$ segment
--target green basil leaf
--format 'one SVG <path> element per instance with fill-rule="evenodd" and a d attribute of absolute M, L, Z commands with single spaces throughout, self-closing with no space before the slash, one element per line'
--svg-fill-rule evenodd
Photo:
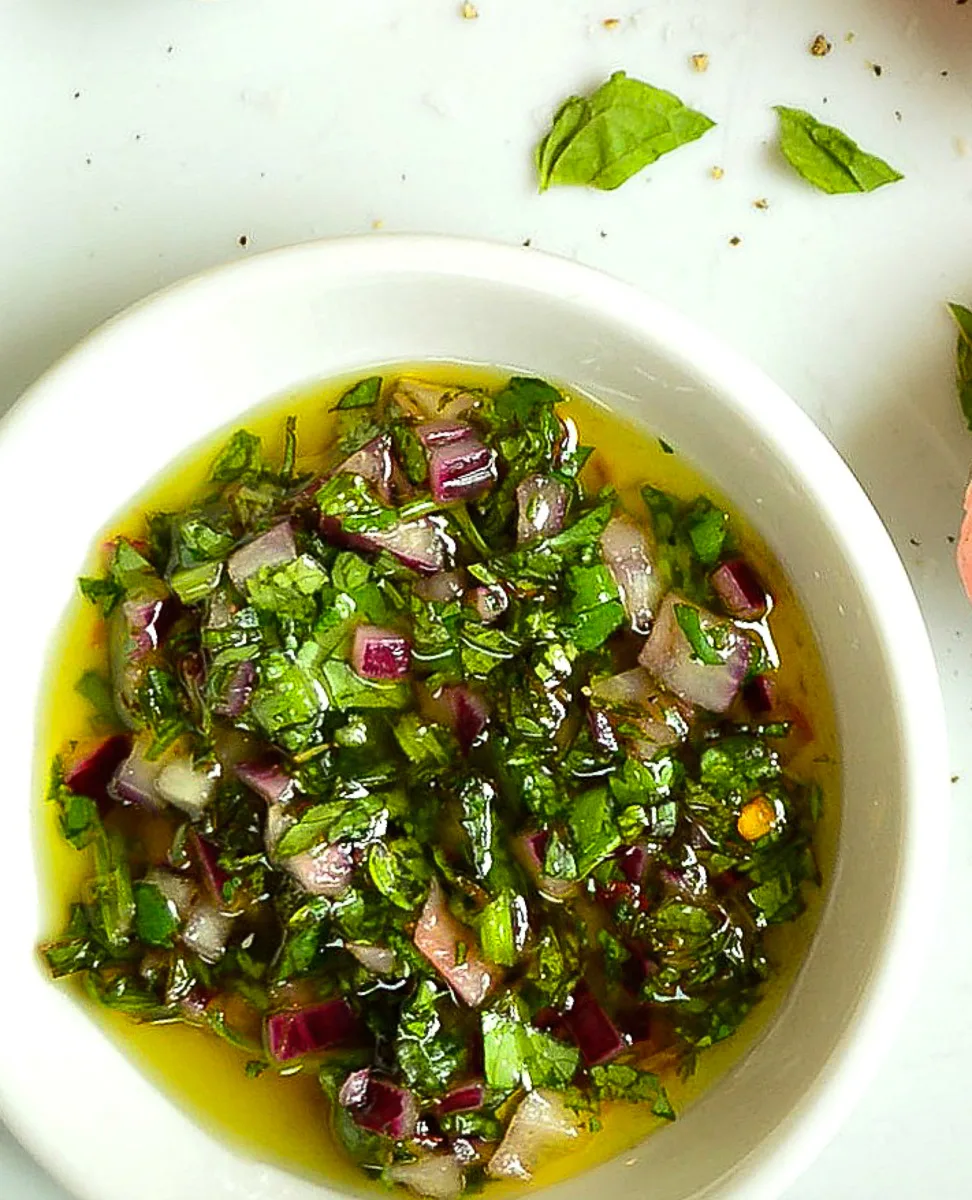
<path fill-rule="evenodd" d="M 379 376 L 373 376 L 362 379 L 350 387 L 342 396 L 333 409 L 343 411 L 373 406 L 377 401 L 380 395 L 383 379 Z"/>
<path fill-rule="evenodd" d="M 210 480 L 217 483 L 227 483 L 259 473 L 262 463 L 262 446 L 261 439 L 243 428 L 233 434 L 212 465 L 210 473 Z"/>
<path fill-rule="evenodd" d="M 617 72 L 588 98 L 572 97 L 559 108 L 550 131 L 537 147 L 536 162 L 541 192 L 554 185 L 581 185 L 611 191 L 663 155 L 702 136 L 714 124 L 706 115 L 691 109 L 672 94 Z"/>
<path fill-rule="evenodd" d="M 140 940 L 151 945 L 163 947 L 171 947 L 180 923 L 174 903 L 164 896 L 158 887 L 151 883 L 140 881 L 135 884 L 133 890 L 135 911 L 134 916 L 135 930 Z"/>
<path fill-rule="evenodd" d="M 786 159 L 802 177 L 814 186 L 829 194 L 870 192 L 883 185 L 901 180 L 903 176 L 883 160 L 865 152 L 848 136 L 836 127 L 823 124 L 806 111 L 782 106 L 775 106 L 779 121 L 780 149 Z"/>
<path fill-rule="evenodd" d="M 948 304 L 949 310 L 957 326 L 958 332 L 956 346 L 956 383 L 960 405 L 969 429 L 972 430 L 972 311 L 962 305 L 953 302 Z"/>

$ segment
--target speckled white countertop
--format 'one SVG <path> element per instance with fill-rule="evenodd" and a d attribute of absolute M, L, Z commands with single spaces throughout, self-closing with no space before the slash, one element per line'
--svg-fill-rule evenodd
<path fill-rule="evenodd" d="M 949 866 L 927 884 L 946 904 L 922 1002 L 853 1119 L 788 1196 L 788 1200 L 930 1197 L 955 1200 L 972 1195 L 968 1081 L 972 1074 L 972 872 L 972 618 L 953 576 L 951 546 L 972 452 L 952 389 L 952 335 L 943 300 L 972 301 L 972 6 L 950 0 L 819 0 L 799 5 L 770 0 L 621 0 L 478 0 L 479 19 L 462 20 L 456 0 L 6 0 L 0 7 L 0 265 L 0 410 L 86 330 L 129 303 L 189 272 L 283 243 L 372 229 L 436 231 L 522 241 L 602 267 L 643 287 L 712 329 L 764 367 L 819 423 L 854 469 L 885 519 L 911 573 L 932 631 L 949 706 L 954 776 Z M 545 118 L 565 94 L 590 88 L 618 67 L 674 91 L 718 121 L 717 128 L 614 193 L 534 191 L 529 155 Z M 809 107 L 903 170 L 907 180 L 869 196 L 825 197 L 790 175 L 773 150 L 773 103 Z M 6 1200 L 65 1200 L 65 1193 L 0 1130 L 0 1194 Z M 821 31 L 834 45 L 827 57 L 811 57 L 808 43 Z M 709 54 L 706 73 L 693 71 L 689 55 Z M 149 427 L 157 415 L 134 407 L 133 419 Z"/>

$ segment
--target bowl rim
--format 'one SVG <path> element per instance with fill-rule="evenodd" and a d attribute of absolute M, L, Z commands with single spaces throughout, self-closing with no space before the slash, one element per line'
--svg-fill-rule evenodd
<path fill-rule="evenodd" d="M 876 953 L 873 973 L 841 1040 L 798 1105 L 731 1173 L 708 1190 L 730 1195 L 777 1197 L 821 1151 L 858 1102 L 889 1047 L 918 987 L 915 966 L 924 956 L 928 898 L 926 880 L 941 871 L 948 774 L 944 705 L 928 633 L 907 573 L 883 523 L 849 466 L 801 407 L 756 366 L 684 316 L 634 286 L 597 269 L 542 251 L 497 242 L 440 235 L 381 233 L 298 243 L 205 270 L 180 280 L 127 307 L 91 331 L 35 381 L 0 419 L 0 462 L 11 434 L 47 408 L 55 409 L 76 371 L 152 323 L 160 310 L 198 302 L 208 292 L 218 295 L 245 275 L 247 288 L 297 267 L 349 279 L 373 274 L 468 278 L 517 287 L 538 297 L 570 302 L 628 330 L 684 364 L 717 394 L 727 398 L 758 428 L 776 456 L 791 467 L 805 485 L 808 501 L 822 510 L 869 603 L 869 620 L 886 653 L 888 679 L 897 710 L 904 786 L 899 872 L 883 941 Z M 99 1200 L 89 1176 L 34 1115 L 23 1113 L 5 1083 L 0 1059 L 0 1115 L 21 1143 L 71 1192 Z"/>

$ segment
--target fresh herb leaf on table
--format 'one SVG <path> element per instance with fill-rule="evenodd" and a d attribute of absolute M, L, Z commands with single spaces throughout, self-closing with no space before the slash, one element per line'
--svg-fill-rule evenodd
<path fill-rule="evenodd" d="M 550 130 L 538 145 L 535 156 L 540 192 L 557 185 L 587 186 L 611 191 L 665 154 L 701 137 L 714 123 L 707 116 L 686 106 L 678 96 L 618 72 L 588 97 L 572 96 L 556 112 Z"/>
<path fill-rule="evenodd" d="M 806 111 L 777 105 L 775 110 L 779 118 L 779 143 L 781 152 L 794 169 L 808 182 L 819 189 L 830 194 L 870 192 L 884 185 L 903 179 L 902 175 L 882 159 L 863 151 L 851 138 L 838 128 L 820 122 Z"/>
<path fill-rule="evenodd" d="M 972 431 L 972 312 L 967 307 L 951 301 L 947 306 L 957 326 L 956 355 L 956 383 L 960 405 L 968 426 Z"/>

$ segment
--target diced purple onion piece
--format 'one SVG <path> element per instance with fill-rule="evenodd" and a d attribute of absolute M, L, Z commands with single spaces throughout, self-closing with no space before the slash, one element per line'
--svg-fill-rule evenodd
<path fill-rule="evenodd" d="M 417 948 L 445 980 L 464 1003 L 473 1009 L 483 1003 L 499 977 L 499 971 L 488 966 L 482 957 L 474 933 L 453 917 L 439 883 L 434 881 L 414 933 L 414 941 Z M 459 946 L 461 942 L 466 948 L 464 959 L 460 963 Z"/>
<path fill-rule="evenodd" d="M 710 576 L 710 581 L 728 614 L 733 617 L 744 620 L 756 620 L 765 616 L 768 606 L 768 597 L 765 589 L 748 563 L 741 559 L 733 559 L 721 563 Z"/>
<path fill-rule="evenodd" d="M 132 740 L 128 734 L 117 734 L 103 740 L 73 763 L 65 774 L 64 782 L 74 792 L 97 801 L 106 800 L 108 787 L 116 770 L 131 752 Z"/>
<path fill-rule="evenodd" d="M 546 1089 L 537 1089 L 528 1092 L 515 1112 L 502 1141 L 487 1165 L 485 1173 L 492 1178 L 530 1181 L 540 1158 L 578 1136 L 578 1119 L 558 1092 Z"/>
<path fill-rule="evenodd" d="M 195 830 L 190 830 L 189 843 L 192 855 L 214 901 L 218 904 L 224 903 L 223 888 L 229 877 L 227 872 L 219 865 L 219 850 L 214 843 L 199 835 Z"/>
<path fill-rule="evenodd" d="M 629 956 L 622 966 L 621 971 L 622 982 L 626 989 L 635 995 L 638 995 L 645 981 L 657 973 L 659 969 L 657 962 L 648 956 L 642 948 L 636 944 L 631 944 L 627 947 Z M 632 1029 L 628 1021 L 624 1022 L 624 1031 L 627 1035 L 632 1036 Z M 632 1040 L 643 1040 L 641 1037 Z"/>
<path fill-rule="evenodd" d="M 438 1103 L 437 1110 L 440 1115 L 458 1112 L 474 1111 L 482 1108 L 485 1101 L 486 1090 L 483 1081 L 473 1081 L 454 1088 L 447 1093 Z"/>
<path fill-rule="evenodd" d="M 467 754 L 478 741 L 486 728 L 489 717 L 489 708 L 486 702 L 481 696 L 464 685 L 460 684 L 443 688 L 441 692 L 441 698 L 449 713 L 452 725 L 463 754 Z"/>
<path fill-rule="evenodd" d="M 657 549 L 647 531 L 625 513 L 611 518 L 599 538 L 603 559 L 618 587 L 625 610 L 635 632 L 645 635 L 649 632 L 654 615 L 665 591 L 665 586 L 657 567 Z"/>
<path fill-rule="evenodd" d="M 580 887 L 577 881 L 555 879 L 542 874 L 549 837 L 548 831 L 542 830 L 524 835 L 519 841 L 518 857 L 535 879 L 539 891 L 547 898 L 557 902 L 561 902 L 575 895 Z"/>
<path fill-rule="evenodd" d="M 391 1183 L 404 1186 L 415 1195 L 430 1200 L 457 1200 L 465 1188 L 465 1177 L 463 1171 L 463 1162 L 455 1151 L 446 1153 L 430 1153 L 410 1162 L 397 1162 L 386 1168 L 385 1175 Z"/>
<path fill-rule="evenodd" d="M 150 868 L 143 878 L 143 882 L 154 886 L 175 909 L 180 919 L 184 920 L 189 914 L 197 890 L 196 885 L 192 878 L 180 873 L 160 868 Z"/>
<path fill-rule="evenodd" d="M 188 915 L 182 934 L 183 941 L 188 948 L 206 962 L 212 964 L 217 962 L 223 957 L 231 931 L 233 918 L 221 912 L 210 901 L 197 901 Z"/>
<path fill-rule="evenodd" d="M 311 895 L 335 898 L 343 894 L 349 886 L 354 870 L 354 862 L 350 849 L 342 843 L 323 844 L 305 852 L 282 860 L 281 865 L 287 869 L 301 887 Z"/>
<path fill-rule="evenodd" d="M 626 1046 L 624 1039 L 588 988 L 582 983 L 574 992 L 569 1007 L 564 1014 L 564 1021 L 578 1047 L 587 1066 L 599 1065 L 609 1061 L 625 1050 Z"/>
<path fill-rule="evenodd" d="M 435 420 L 417 425 L 415 431 L 424 446 L 427 450 L 446 445 L 452 445 L 473 439 L 478 440 L 477 434 L 469 424 L 444 420 Z"/>
<path fill-rule="evenodd" d="M 466 596 L 466 600 L 472 606 L 480 620 L 485 624 L 491 623 L 503 615 L 509 607 L 509 598 L 504 588 L 499 584 L 487 586 L 481 586 L 471 589 Z"/>
<path fill-rule="evenodd" d="M 653 711 L 660 690 L 657 682 L 644 667 L 636 667 L 619 674 L 596 679 L 591 686 L 591 694 L 594 700 L 609 707 L 646 712 Z"/>
<path fill-rule="evenodd" d="M 671 593 L 666 597 L 652 631 L 638 659 L 657 679 L 683 700 L 713 712 L 725 712 L 731 705 L 748 670 L 752 655 L 752 647 L 748 638 L 729 621 L 721 619 Z M 708 665 L 695 657 L 690 643 L 678 623 L 675 605 L 684 605 L 696 609 L 704 626 L 722 626 L 725 644 L 719 653 L 722 661 L 716 665 Z"/>
<path fill-rule="evenodd" d="M 398 1141 L 411 1139 L 415 1133 L 418 1121 L 418 1104 L 412 1092 L 375 1076 L 370 1069 L 366 1068 L 348 1076 L 339 1094 L 339 1103 L 348 1109 L 357 1125 Z"/>
<path fill-rule="evenodd" d="M 524 854 L 521 855 L 528 866 L 538 875 L 542 872 L 547 846 L 549 842 L 549 832 L 545 830 L 541 830 L 523 835 L 521 842 Z"/>
<path fill-rule="evenodd" d="M 130 804 L 152 809 L 160 808 L 162 803 L 155 786 L 163 763 L 146 758 L 150 743 L 146 737 L 135 738 L 128 757 L 118 765 L 107 787 L 108 796 L 119 803 Z"/>
<path fill-rule="evenodd" d="M 214 706 L 213 711 L 218 715 L 233 719 L 240 717 L 248 706 L 257 682 L 257 673 L 254 665 L 249 659 L 237 664 L 227 682 L 222 697 Z"/>
<path fill-rule="evenodd" d="M 390 504 L 392 500 L 392 484 L 395 473 L 395 464 L 392 454 L 390 436 L 381 435 L 366 444 L 341 463 L 335 470 L 334 474 L 350 474 L 360 476 L 374 487 L 384 503 Z"/>
<path fill-rule="evenodd" d="M 395 955 L 394 951 L 386 947 L 357 943 L 347 943 L 346 948 L 366 970 L 378 975 L 387 975 L 395 968 Z"/>
<path fill-rule="evenodd" d="M 435 513 L 412 521 L 402 522 L 381 531 L 365 534 L 349 534 L 344 532 L 337 520 L 322 515 L 320 528 L 323 535 L 330 540 L 356 549 L 375 552 L 385 550 L 407 566 L 421 573 L 434 574 L 447 568 L 455 550 L 455 544 L 449 536 L 443 519 Z"/>
<path fill-rule="evenodd" d="M 426 418 L 434 418 L 439 417 L 448 419 L 460 416 L 476 405 L 477 397 L 472 393 L 417 379 L 404 378 L 399 380 L 395 387 L 394 400 L 415 416 Z"/>
<path fill-rule="evenodd" d="M 777 706 L 777 699 L 775 682 L 766 675 L 758 675 L 749 681 L 743 688 L 743 699 L 748 709 L 754 716 L 761 717 L 771 714 Z"/>
<path fill-rule="evenodd" d="M 523 479 L 516 488 L 518 514 L 517 523 L 517 545 L 524 545 L 543 537 L 548 537 L 559 533 L 563 526 L 567 503 L 567 488 L 558 480 L 540 475 L 531 475 Z"/>
<path fill-rule="evenodd" d="M 621 872 L 630 883 L 640 885 L 643 881 L 645 873 L 650 857 L 646 848 L 639 845 L 621 846 L 617 851 L 615 856 Z"/>
<path fill-rule="evenodd" d="M 411 663 L 411 646 L 405 637 L 395 631 L 365 624 L 355 629 L 352 653 L 352 664 L 356 672 L 362 677 L 374 680 L 399 680 L 408 673 Z"/>
<path fill-rule="evenodd" d="M 128 638 L 127 655 L 130 660 L 140 661 L 157 649 L 169 626 L 174 612 L 174 607 L 168 599 L 149 597 L 126 600 L 121 604 L 119 611 Z"/>
<path fill-rule="evenodd" d="M 471 430 L 468 437 L 457 441 L 438 440 L 428 448 L 429 483 L 433 498 L 441 503 L 472 499 L 479 496 L 495 483 L 497 476 L 496 457 L 495 452 L 485 445 Z"/>
<path fill-rule="evenodd" d="M 419 580 L 414 586 L 413 590 L 423 600 L 444 604 L 460 598 L 463 594 L 464 589 L 463 574 L 459 571 L 443 571 Z"/>
<path fill-rule="evenodd" d="M 360 1021 L 345 1000 L 339 998 L 299 1009 L 281 1011 L 265 1017 L 265 1040 L 268 1054 L 279 1063 L 356 1042 L 361 1033 Z"/>
<path fill-rule="evenodd" d="M 292 529 L 288 521 L 282 521 L 234 552 L 228 560 L 228 570 L 233 583 L 239 588 L 243 588 L 246 580 L 262 568 L 281 566 L 294 560 L 297 556 L 297 550 Z"/>
<path fill-rule="evenodd" d="M 371 1076 L 371 1068 L 366 1067 L 350 1073 L 345 1080 L 339 1092 L 338 1101 L 343 1107 L 352 1108 L 358 1108 L 363 1106 L 367 1100 Z"/>
<path fill-rule="evenodd" d="M 198 818 L 213 800 L 220 773 L 219 765 L 205 767 L 194 764 L 188 757 L 177 756 L 168 758 L 155 779 L 155 791 L 160 798 L 184 812 L 192 819 Z"/>
<path fill-rule="evenodd" d="M 270 804 L 282 803 L 294 797 L 296 789 L 293 779 L 287 775 L 279 764 L 239 763 L 233 768 L 238 778 Z"/>

